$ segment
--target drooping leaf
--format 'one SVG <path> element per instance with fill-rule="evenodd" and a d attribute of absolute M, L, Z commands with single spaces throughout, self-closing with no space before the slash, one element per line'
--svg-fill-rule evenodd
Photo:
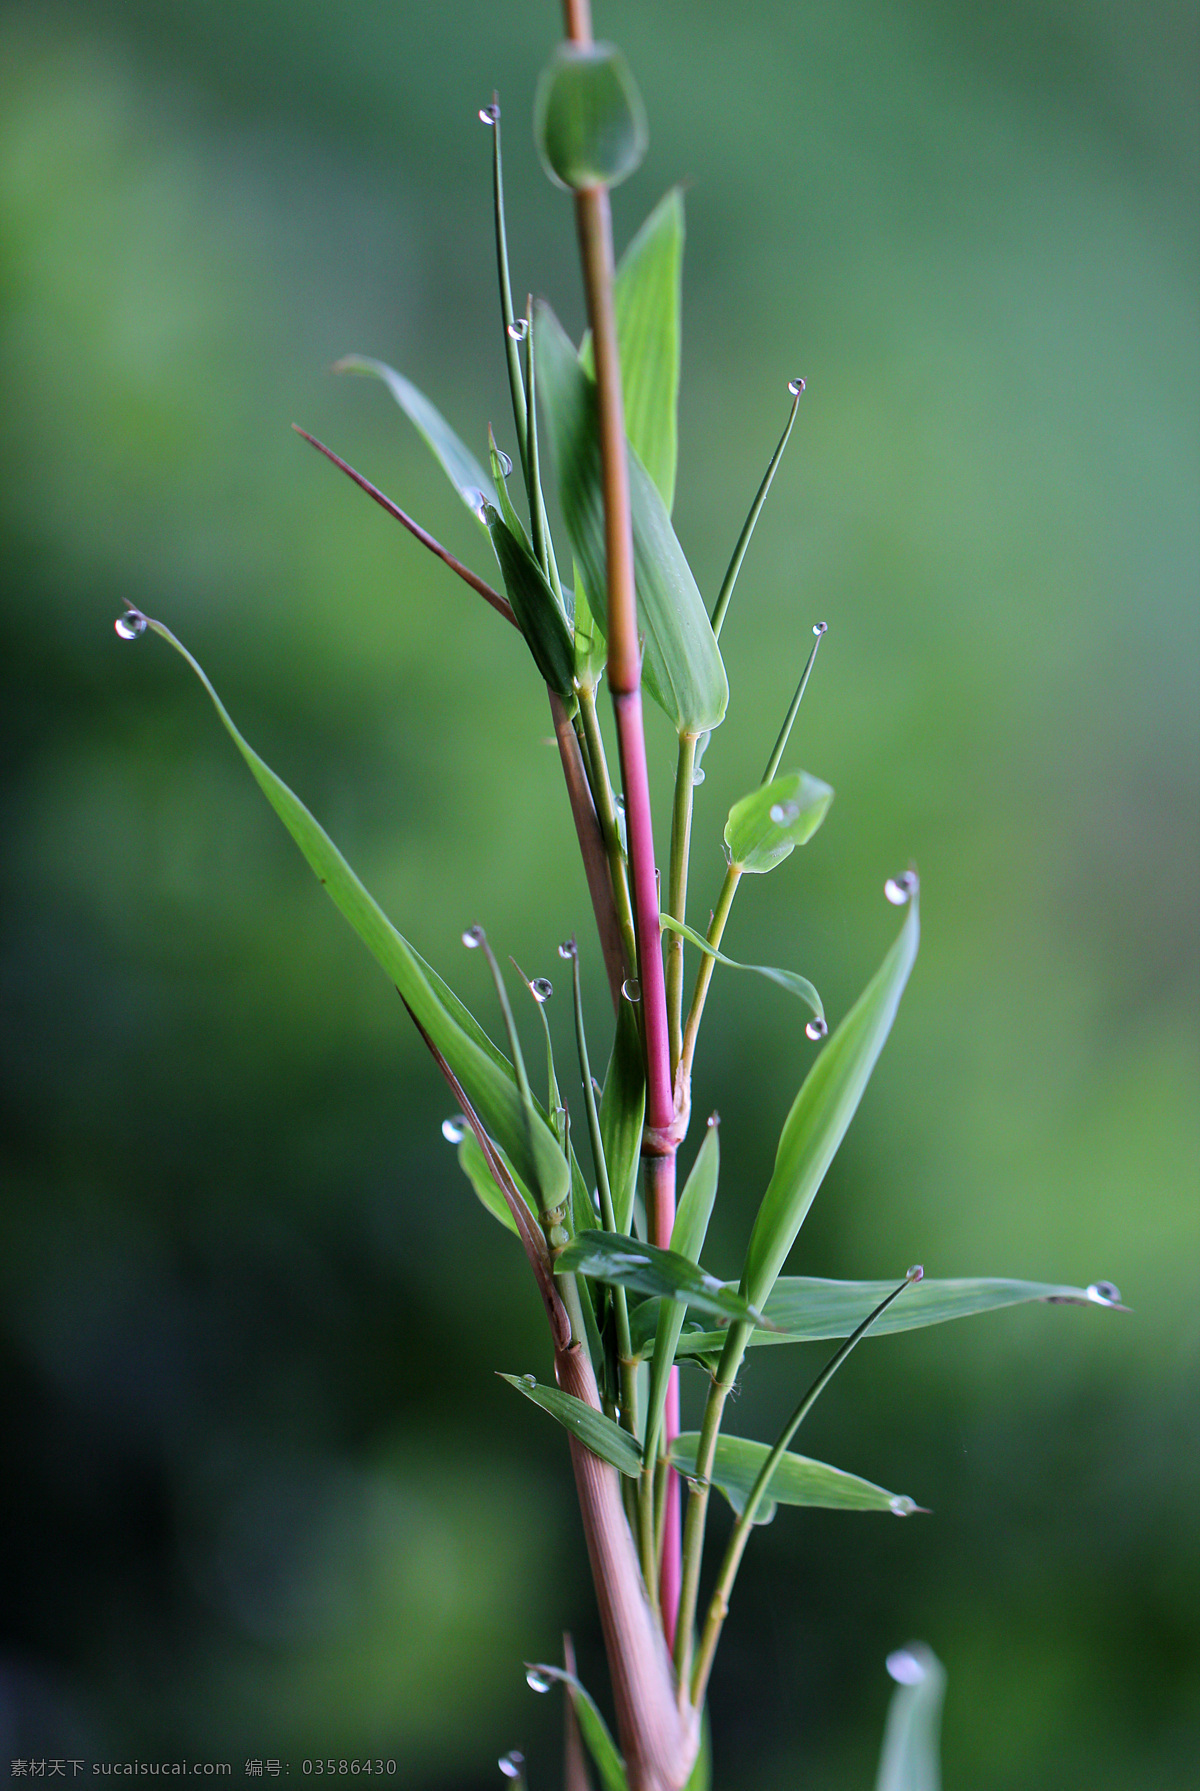
<path fill-rule="evenodd" d="M 758 974 L 782 987 L 806 1003 L 818 1020 L 824 1023 L 825 1017 L 821 997 L 813 984 L 799 974 L 779 967 L 744 964 L 730 958 L 715 948 L 691 927 L 663 913 L 660 917 L 661 927 L 678 933 L 704 953 L 729 968 Z"/>
<path fill-rule="evenodd" d="M 827 784 L 803 771 L 779 775 L 733 805 L 723 833 L 730 861 L 747 874 L 764 874 L 788 857 L 797 845 L 808 842 L 823 820 L 835 793 Z"/>
<path fill-rule="evenodd" d="M 1065 1285 L 995 1278 L 927 1279 L 913 1286 L 904 1299 L 888 1309 L 871 1329 L 872 1336 L 918 1329 L 1023 1303 L 1095 1305 L 1124 1311 L 1118 1300 L 1099 1290 L 1111 1284 L 1095 1284 L 1089 1289 Z M 847 1337 L 883 1297 L 891 1284 L 883 1281 L 855 1282 L 780 1276 L 766 1300 L 763 1314 L 779 1329 L 755 1331 L 749 1340 L 752 1345 L 806 1342 Z M 724 1332 L 692 1329 L 679 1339 L 676 1357 L 708 1357 L 719 1352 L 725 1340 Z M 640 1307 L 631 1318 L 632 1345 L 638 1351 L 654 1332 L 654 1314 Z"/>
<path fill-rule="evenodd" d="M 618 1003 L 616 1029 L 600 1107 L 600 1128 L 605 1159 L 608 1170 L 617 1231 L 629 1233 L 637 1185 L 645 1107 L 645 1072 L 634 1004 L 623 1000 Z"/>
<path fill-rule="evenodd" d="M 557 1388 L 540 1385 L 532 1375 L 520 1376 L 503 1374 L 499 1376 L 546 1411 L 571 1432 L 592 1452 L 627 1476 L 637 1478 L 641 1469 L 641 1450 L 635 1439 L 612 1420 L 583 1401 Z"/>
<path fill-rule="evenodd" d="M 940 1730 L 946 1675 L 941 1663 L 924 1643 L 912 1643 L 888 1657 L 888 1669 L 898 1685 L 890 1704 L 880 1764 L 875 1791 L 941 1791 Z"/>
<path fill-rule="evenodd" d="M 485 503 L 484 516 L 512 607 L 538 669 L 548 686 L 564 699 L 570 709 L 574 708 L 574 644 L 571 626 L 533 553 L 525 530 L 509 499 L 498 451 L 491 440 L 492 468 L 500 501 L 499 509 Z"/>
<path fill-rule="evenodd" d="M 680 363 L 682 257 L 685 233 L 682 191 L 677 187 L 670 190 L 650 214 L 625 251 L 615 272 L 614 301 L 626 436 L 661 495 L 669 514 L 673 507 L 677 458 L 677 411 Z M 579 360 L 587 372 L 595 376 L 590 331 L 581 345 Z"/>
<path fill-rule="evenodd" d="M 907 913 L 898 938 L 872 981 L 826 1043 L 801 1087 L 783 1127 L 771 1180 L 762 1200 L 750 1238 L 741 1288 L 752 1305 L 760 1306 L 769 1293 L 857 1107 L 891 1026 L 916 956 L 919 939 L 918 892 L 914 878 Z"/>
<path fill-rule="evenodd" d="M 490 478 L 432 402 L 414 385 L 390 366 L 373 358 L 354 355 L 343 358 L 336 364 L 335 371 L 374 376 L 383 381 L 431 449 L 462 499 L 477 521 L 483 522 L 481 510 L 484 501 L 498 508 L 497 493 Z"/>
<path fill-rule="evenodd" d="M 659 493 L 635 453 L 628 456 L 639 627 L 645 638 L 643 677 L 647 690 L 669 715 L 679 731 L 697 733 L 717 727 L 724 716 L 729 694 L 725 671 L 706 610 Z M 579 364 L 573 347 L 551 309 L 541 304 L 535 308 L 541 397 L 554 452 L 561 508 L 598 626 L 605 628 L 607 568 L 594 384 Z"/>
<path fill-rule="evenodd" d="M 719 1172 L 719 1127 L 713 1115 L 679 1201 L 670 1241 L 671 1253 L 697 1264 L 717 1192 Z M 659 1312 L 644 1431 L 647 1461 L 657 1452 L 659 1432 L 676 1345 L 687 1311 L 678 1301 L 663 1299 Z"/>
<path fill-rule="evenodd" d="M 455 997 L 453 1008 L 441 999 L 439 981 L 427 975 L 423 961 L 388 919 L 325 832 L 303 804 L 242 737 L 200 665 L 163 624 L 152 620 L 149 625 L 186 661 L 206 689 L 221 720 L 263 792 L 298 845 L 323 887 L 398 989 L 411 1012 L 450 1065 L 490 1133 L 506 1153 L 525 1185 L 564 1200 L 570 1184 L 570 1168 L 552 1133 L 539 1114 L 527 1115 L 513 1071 L 490 1042 L 485 1049 L 477 1022 L 462 1023 L 465 1010 Z"/>
<path fill-rule="evenodd" d="M 505 1227 L 519 1236 L 516 1221 L 490 1169 L 479 1144 L 473 1133 L 467 1128 L 459 1144 L 457 1153 L 459 1164 L 484 1208 Z M 536 1207 L 526 1196 L 531 1212 L 536 1218 Z M 514 1175 L 514 1179 L 522 1195 L 527 1194 Z"/>
<path fill-rule="evenodd" d="M 721 1318 L 754 1324 L 763 1323 L 762 1315 L 730 1288 L 685 1257 L 618 1233 L 591 1230 L 579 1233 L 555 1261 L 556 1273 L 574 1272 L 653 1296 L 664 1296 L 680 1304 Z"/>
<path fill-rule="evenodd" d="M 559 44 L 539 78 L 535 96 L 535 139 L 545 170 L 557 185 L 577 190 L 599 185 L 616 186 L 637 168 L 645 153 L 648 137 L 644 105 L 622 53 L 613 44 L 598 42 L 583 45 L 570 42 Z"/>
<path fill-rule="evenodd" d="M 530 1676 L 563 1684 L 568 1690 L 580 1729 L 606 1791 L 628 1791 L 624 1762 L 595 1701 L 573 1672 L 545 1663 L 529 1663 L 527 1670 Z"/>
<path fill-rule="evenodd" d="M 756 1522 L 768 1522 L 777 1504 L 864 1511 L 885 1511 L 905 1517 L 920 1509 L 910 1498 L 890 1492 L 862 1478 L 797 1454 L 785 1453 L 772 1476 Z M 724 1435 L 718 1438 L 711 1479 L 740 1517 L 770 1450 L 768 1444 Z M 699 1432 L 683 1432 L 674 1440 L 671 1453 L 672 1463 L 685 1475 L 695 1472 Z"/>

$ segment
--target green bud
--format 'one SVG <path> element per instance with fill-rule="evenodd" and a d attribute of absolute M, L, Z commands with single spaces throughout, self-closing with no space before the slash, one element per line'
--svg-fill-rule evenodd
<path fill-rule="evenodd" d="M 539 79 L 535 100 L 535 136 L 540 156 L 552 181 L 571 190 L 619 184 L 642 162 L 649 139 L 643 103 L 623 55 L 610 43 L 585 45 L 561 44 Z"/>

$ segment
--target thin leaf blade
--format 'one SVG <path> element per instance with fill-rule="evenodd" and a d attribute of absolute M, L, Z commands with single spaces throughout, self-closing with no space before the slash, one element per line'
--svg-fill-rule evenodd
<path fill-rule="evenodd" d="M 661 927 L 679 934 L 703 953 L 729 968 L 757 974 L 773 982 L 805 1002 L 818 1020 L 824 1024 L 825 1016 L 821 997 L 813 984 L 799 974 L 780 967 L 748 964 L 734 960 L 717 949 L 693 929 L 669 915 L 663 914 L 659 916 Z"/>
<path fill-rule="evenodd" d="M 901 932 L 874 978 L 827 1042 L 802 1085 L 785 1122 L 777 1150 L 774 1170 L 754 1223 L 743 1272 L 742 1289 L 751 1304 L 760 1307 L 771 1290 L 829 1166 L 856 1111 L 872 1071 L 887 1038 L 916 957 L 919 940 L 919 901 L 915 881 Z"/>
<path fill-rule="evenodd" d="M 606 1791 L 629 1791 L 623 1760 L 600 1711 L 594 1700 L 573 1672 L 545 1663 L 528 1663 L 528 1672 L 545 1680 L 558 1682 L 566 1687 L 582 1733 Z"/>
<path fill-rule="evenodd" d="M 549 1414 L 574 1435 L 593 1453 L 628 1477 L 637 1478 L 641 1470 L 641 1450 L 635 1439 L 612 1420 L 583 1401 L 557 1388 L 540 1385 L 532 1375 L 520 1376 L 502 1374 L 500 1377 Z"/>
<path fill-rule="evenodd" d="M 635 453 L 629 452 L 629 473 L 639 625 L 645 636 L 643 676 L 647 690 L 671 718 L 679 731 L 699 734 L 718 726 L 729 701 L 726 675 L 707 612 L 658 491 Z M 597 626 L 606 627 L 603 609 L 607 587 L 607 568 L 594 384 L 579 364 L 573 347 L 551 309 L 541 304 L 535 309 L 542 399 L 555 460 L 560 502 L 575 556 L 581 568 Z"/>
<path fill-rule="evenodd" d="M 652 1296 L 660 1296 L 721 1318 L 751 1324 L 764 1323 L 762 1315 L 731 1288 L 683 1256 L 617 1233 L 590 1230 L 579 1233 L 556 1259 L 556 1273 L 576 1272 L 610 1284 L 622 1286 Z"/>
<path fill-rule="evenodd" d="M 610 1182 L 617 1231 L 628 1233 L 631 1227 L 637 1186 L 645 1108 L 645 1072 L 634 1004 L 623 1000 L 618 1003 L 616 1029 L 600 1107 L 601 1139 Z"/>
<path fill-rule="evenodd" d="M 895 1515 L 910 1515 L 920 1509 L 911 1498 L 893 1493 L 862 1478 L 813 1459 L 789 1452 L 783 1455 L 767 1487 L 765 1505 L 784 1504 L 817 1508 L 860 1511 L 885 1511 Z M 770 1445 L 748 1439 L 722 1435 L 717 1442 L 711 1479 L 727 1499 L 735 1513 L 740 1516 L 770 1451 Z M 671 1461 L 685 1476 L 695 1472 L 699 1432 L 683 1432 L 673 1441 Z"/>
<path fill-rule="evenodd" d="M 461 498 L 477 521 L 482 522 L 481 507 L 484 501 L 498 509 L 498 495 L 492 481 L 434 404 L 409 380 L 385 363 L 370 357 L 354 355 L 345 357 L 336 364 L 335 371 L 376 377 L 386 385 L 397 403 L 409 418 L 432 451 Z"/>

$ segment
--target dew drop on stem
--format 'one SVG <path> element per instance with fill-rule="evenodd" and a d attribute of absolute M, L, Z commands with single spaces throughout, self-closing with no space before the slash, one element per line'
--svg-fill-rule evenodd
<path fill-rule="evenodd" d="M 543 1694 L 548 1693 L 552 1688 L 552 1680 L 533 1666 L 527 1669 L 526 1677 L 529 1688 L 536 1693 Z"/>
<path fill-rule="evenodd" d="M 635 978 L 629 977 L 623 983 L 621 993 L 625 999 L 632 1003 L 640 1002 L 641 997 L 640 982 Z"/>
<path fill-rule="evenodd" d="M 577 945 L 575 939 L 571 938 L 562 942 L 558 948 L 558 954 L 563 960 L 572 961 L 577 955 Z"/>
<path fill-rule="evenodd" d="M 468 1125 L 464 1115 L 457 1115 L 443 1120 L 441 1129 L 444 1139 L 452 1145 L 457 1145 L 462 1142 L 466 1134 Z"/>
<path fill-rule="evenodd" d="M 115 631 L 121 640 L 132 641 L 138 639 L 146 632 L 148 624 L 147 618 L 138 610 L 130 605 L 125 614 L 116 619 L 114 625 Z"/>
<path fill-rule="evenodd" d="M 493 104 L 480 108 L 478 113 L 479 121 L 492 128 L 499 121 L 500 111 L 498 104 Z"/>
<path fill-rule="evenodd" d="M 523 342 L 529 333 L 529 322 L 527 318 L 519 318 L 507 326 L 507 334 L 516 342 Z"/>
<path fill-rule="evenodd" d="M 506 479 L 512 474 L 513 468 L 513 463 L 511 457 L 503 450 L 497 448 L 497 457 L 503 474 Z"/>
<path fill-rule="evenodd" d="M 884 893 L 888 902 L 896 906 L 905 906 L 918 887 L 918 880 L 915 872 L 907 871 L 896 877 L 886 880 Z"/>
<path fill-rule="evenodd" d="M 697 767 L 693 770 L 692 781 L 692 787 L 698 787 L 705 781 L 706 773 L 703 768 Z"/>
<path fill-rule="evenodd" d="M 540 1004 L 544 1004 L 553 994 L 553 986 L 550 980 L 544 977 L 539 977 L 532 980 L 529 986 L 534 998 Z"/>
<path fill-rule="evenodd" d="M 798 376 L 788 381 L 788 391 L 791 396 L 797 397 L 803 393 L 806 387 L 806 383 L 803 377 Z"/>
<path fill-rule="evenodd" d="M 816 1016 L 806 1024 L 805 1033 L 809 1040 L 817 1041 L 827 1036 L 828 1032 L 828 1025 L 823 1017 Z"/>

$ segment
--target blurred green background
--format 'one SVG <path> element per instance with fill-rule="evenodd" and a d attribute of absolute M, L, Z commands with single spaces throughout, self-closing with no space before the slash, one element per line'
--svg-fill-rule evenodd
<path fill-rule="evenodd" d="M 421 1791 L 496 1785 L 496 1754 L 523 1746 L 535 1790 L 558 1783 L 556 1700 L 531 1697 L 520 1666 L 576 1631 L 585 1678 L 607 1693 L 561 1433 L 493 1374 L 548 1369 L 543 1323 L 516 1245 L 475 1204 L 438 1129 L 449 1102 L 391 990 L 316 887 L 184 668 L 155 640 L 122 647 L 111 627 L 123 599 L 159 614 L 200 655 L 247 734 L 315 809 L 407 934 L 490 1020 L 483 970 L 456 943 L 475 919 L 532 974 L 555 973 L 557 940 L 589 922 L 541 693 L 519 640 L 287 428 L 294 418 L 327 439 L 486 574 L 478 534 L 383 389 L 327 374 L 344 351 L 381 355 L 425 387 L 479 452 L 489 418 L 511 434 L 494 304 L 485 101 L 502 94 L 514 279 L 582 322 L 569 204 L 540 174 L 528 128 L 533 83 L 558 27 L 554 6 L 29 0 L 0 9 L 0 366 L 3 375 L 4 1089 L 0 1725 L 7 1756 L 226 1758 L 389 1755 Z M 881 883 L 914 858 L 923 876 L 924 948 L 890 1046 L 792 1259 L 797 1273 L 994 1274 L 1119 1283 L 1134 1316 L 1038 1307 L 864 1346 L 807 1428 L 806 1449 L 914 1496 L 935 1515 L 909 1521 L 785 1511 L 749 1551 L 712 1696 L 719 1787 L 869 1788 L 888 1695 L 884 1653 L 919 1635 L 947 1662 L 946 1787 L 1190 1787 L 1200 1747 L 1196 935 L 1197 406 L 1196 12 L 1171 0 L 870 0 L 596 8 L 638 72 L 652 122 L 650 157 L 614 203 L 621 242 L 670 182 L 689 182 L 678 530 L 709 599 L 786 413 L 788 376 L 808 378 L 800 420 L 723 635 L 735 697 L 699 793 L 692 891 L 700 924 L 720 882 L 719 827 L 764 761 L 818 617 L 831 625 L 789 757 L 832 782 L 838 798 L 818 839 L 741 898 L 727 940 L 733 955 L 805 969 L 840 1016 L 895 933 Z M 785 995 L 718 976 L 694 1091 L 698 1113 L 720 1105 L 725 1171 L 709 1266 L 734 1275 L 785 1108 L 813 1054 Z M 735 1427 L 769 1435 L 810 1362 L 773 1350 L 754 1358 Z M 606 1017 L 592 954 L 593 1029 Z"/>

